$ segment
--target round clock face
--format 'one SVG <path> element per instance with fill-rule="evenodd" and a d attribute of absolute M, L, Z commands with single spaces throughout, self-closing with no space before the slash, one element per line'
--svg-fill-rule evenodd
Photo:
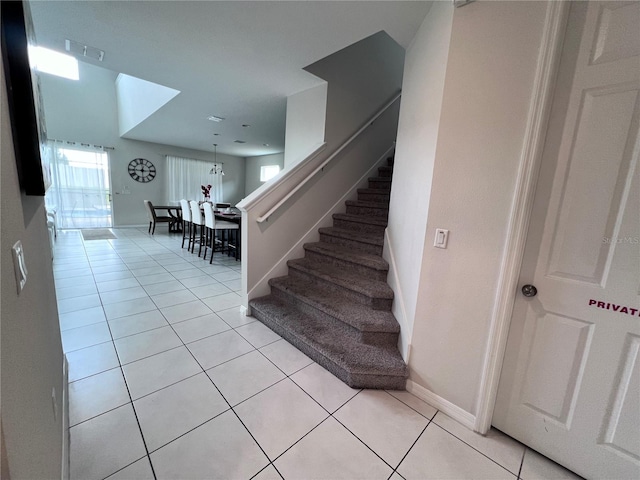
<path fill-rule="evenodd" d="M 142 183 L 147 183 L 151 181 L 155 178 L 156 174 L 156 169 L 152 162 L 146 159 L 140 158 L 136 158 L 129 163 L 128 168 L 128 172 L 131 177 L 135 180 Z"/>

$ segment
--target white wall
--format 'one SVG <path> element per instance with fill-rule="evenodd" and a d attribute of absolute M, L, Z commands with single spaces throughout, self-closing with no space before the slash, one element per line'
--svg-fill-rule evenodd
<path fill-rule="evenodd" d="M 391 196 L 389 221 L 383 256 L 390 264 L 388 282 L 395 293 L 393 312 L 402 327 L 401 350 L 405 359 L 415 316 L 415 310 L 419 295 L 419 283 L 421 264 L 415 260 L 422 258 L 437 141 L 454 6 L 448 2 L 434 2 L 406 53 L 402 95 Z"/>
<path fill-rule="evenodd" d="M 289 96 L 287 100 L 285 135 L 284 165 L 288 168 L 307 157 L 318 145 L 324 142 L 327 98 L 327 83 L 323 82 L 322 84 Z M 251 191 L 247 190 L 247 194 Z"/>
<path fill-rule="evenodd" d="M 334 151 L 362 126 L 389 100 L 401 89 L 405 53 L 404 48 L 399 45 L 385 32 L 381 31 L 362 40 L 308 66 L 304 69 L 328 82 L 325 133 L 328 155 Z"/>
<path fill-rule="evenodd" d="M 260 167 L 267 165 L 278 165 L 281 171 L 284 167 L 285 163 L 285 154 L 279 153 L 280 154 L 265 155 L 261 156 L 249 157 L 246 158 L 245 191 L 245 196 L 247 196 L 263 184 L 260 180 Z"/>
<path fill-rule="evenodd" d="M 121 138 L 118 132 L 118 117 L 115 85 L 116 73 L 80 61 L 80 81 L 74 81 L 43 74 L 41 83 L 48 134 L 50 138 L 116 147 L 110 151 L 111 179 L 113 194 L 114 226 L 147 224 L 147 219 L 142 200 L 147 199 L 156 204 L 166 204 L 165 154 L 214 161 L 213 153 Z M 224 197 L 233 204 L 244 198 L 244 158 L 218 154 L 218 162 L 225 162 Z M 157 170 L 157 175 L 154 181 L 144 184 L 135 181 L 128 175 L 127 164 L 134 158 L 145 158 L 153 162 Z M 121 195 L 124 186 L 129 187 L 130 195 Z"/>
<path fill-rule="evenodd" d="M 43 197 L 26 196 L 20 194 L 9 118 L 3 66 L 0 66 L 2 95 L 1 140 L 1 186 L 0 217 L 3 225 L 0 230 L 1 286 L 1 313 L 0 322 L 1 340 L 0 373 L 2 397 L 1 414 L 3 441 L 7 457 L 2 460 L 4 470 L 8 466 L 10 476 L 15 479 L 60 478 L 62 469 L 62 433 L 63 357 L 54 287 L 49 239 L 45 216 Z M 11 247 L 19 239 L 23 245 L 28 275 L 24 290 L 18 296 L 12 262 Z M 53 417 L 52 389 L 55 389 L 58 405 L 57 419 Z"/>
<path fill-rule="evenodd" d="M 474 415 L 482 364 L 487 344 L 488 326 L 494 302 L 518 165 L 521 153 L 547 2 L 512 2 L 476 2 L 454 10 L 453 23 L 431 189 L 426 237 L 412 240 L 425 242 L 409 364 L 411 381 Z M 436 227 L 450 229 L 448 249 L 437 249 L 432 246 Z"/>

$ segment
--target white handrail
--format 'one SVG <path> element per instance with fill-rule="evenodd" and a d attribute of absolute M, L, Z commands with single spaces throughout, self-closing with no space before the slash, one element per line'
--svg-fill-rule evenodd
<path fill-rule="evenodd" d="M 397 92 L 389 102 L 372 117 L 355 133 L 348 139 L 332 154 L 321 164 L 308 175 L 285 196 L 264 214 L 256 219 L 256 223 L 263 223 L 303 186 L 319 172 L 334 158 L 364 131 L 392 105 L 400 98 L 402 92 Z"/>

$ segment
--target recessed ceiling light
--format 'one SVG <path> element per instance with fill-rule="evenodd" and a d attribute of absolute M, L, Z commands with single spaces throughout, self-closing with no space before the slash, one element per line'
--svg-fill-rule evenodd
<path fill-rule="evenodd" d="M 251 126 L 248 124 L 242 124 L 242 127 L 246 128 Z"/>
<path fill-rule="evenodd" d="M 267 147 L 270 145 L 267 143 L 265 143 L 262 145 Z"/>
<path fill-rule="evenodd" d="M 243 144 L 247 143 L 246 141 L 240 140 L 235 140 L 234 143 Z"/>
<path fill-rule="evenodd" d="M 212 116 L 207 117 L 208 120 L 215 122 L 221 122 L 225 120 L 223 117 L 220 117 L 212 115 Z"/>
<path fill-rule="evenodd" d="M 215 133 L 212 135 L 216 136 L 220 136 L 220 134 L 219 133 Z"/>

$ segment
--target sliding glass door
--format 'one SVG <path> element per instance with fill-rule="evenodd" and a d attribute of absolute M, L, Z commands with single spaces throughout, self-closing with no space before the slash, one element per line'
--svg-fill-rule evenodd
<path fill-rule="evenodd" d="M 46 207 L 56 209 L 58 228 L 103 228 L 112 226 L 112 209 L 110 185 L 110 174 L 108 153 L 102 150 L 88 148 L 61 146 L 51 143 L 53 183 L 46 195 Z"/>

